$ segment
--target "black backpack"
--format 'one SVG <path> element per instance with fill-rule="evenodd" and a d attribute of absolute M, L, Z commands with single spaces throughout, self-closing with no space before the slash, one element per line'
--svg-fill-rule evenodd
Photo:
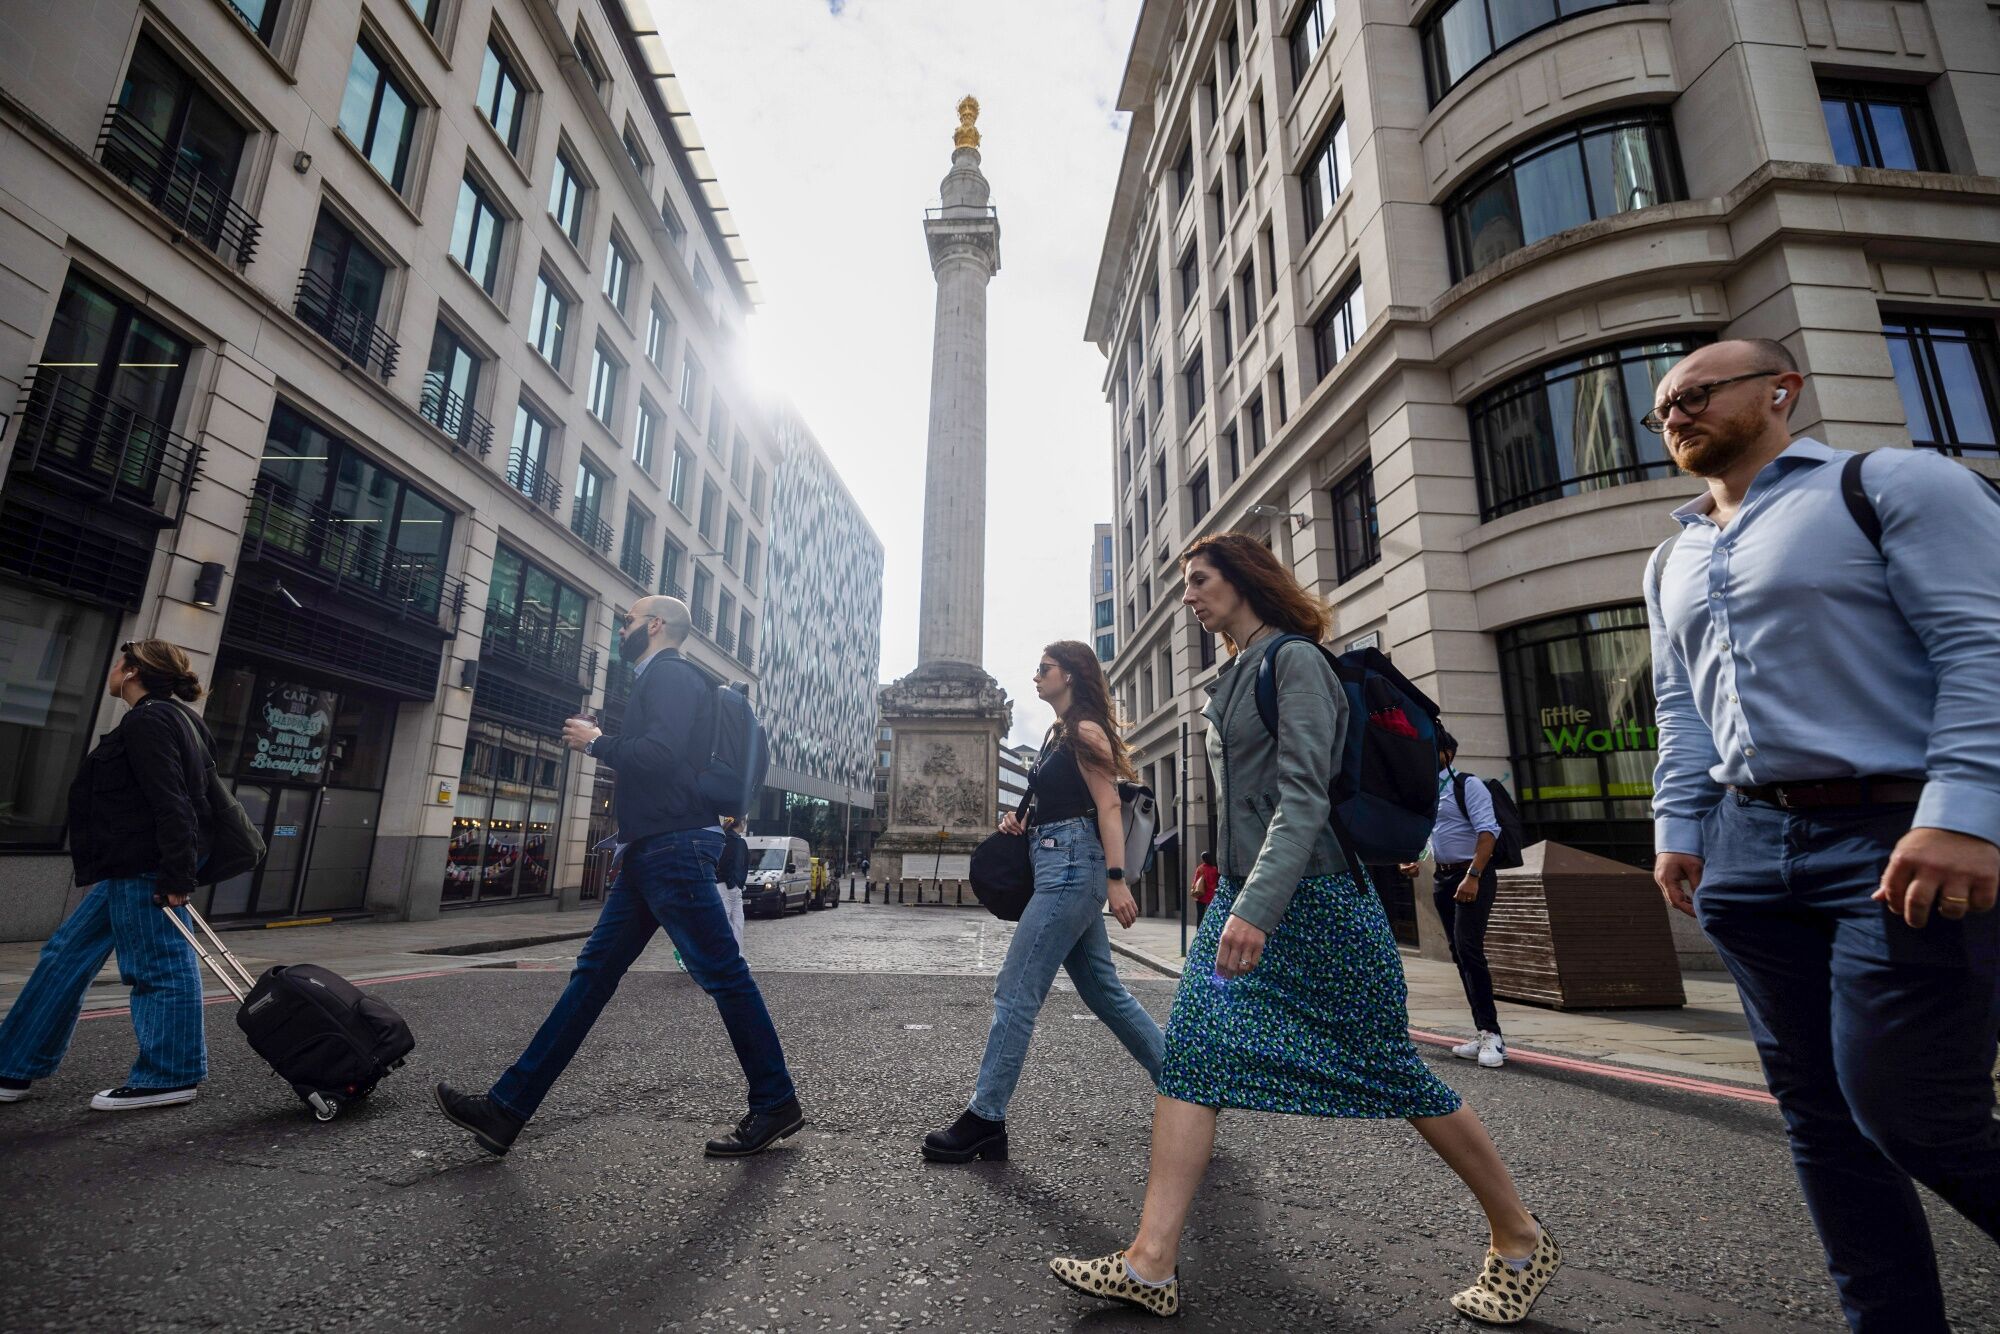
<path fill-rule="evenodd" d="M 767 734 L 745 694 L 727 684 L 714 687 L 711 704 L 712 736 L 708 761 L 696 777 L 696 787 L 705 804 L 712 803 L 717 816 L 730 816 L 745 822 L 764 781 L 769 763 Z"/>
<path fill-rule="evenodd" d="M 1489 795 L 1494 815 L 1501 828 L 1488 866 L 1499 869 L 1517 868 L 1524 864 L 1525 826 L 1520 812 L 1506 786 L 1497 780 L 1483 779 L 1482 784 Z M 1465 796 L 1465 784 L 1473 776 L 1453 769 L 1452 774 L 1453 791 L 1461 813 L 1469 824 L 1471 819 Z"/>
<path fill-rule="evenodd" d="M 1335 755 L 1329 790 L 1329 822 L 1351 866 L 1417 861 L 1430 839 L 1436 815 L 1439 707 L 1397 671 L 1380 651 L 1372 648 L 1338 654 L 1303 635 L 1285 634 L 1270 641 L 1257 668 L 1256 703 L 1264 725 L 1274 738 L 1279 734 L 1274 655 L 1289 641 L 1310 644 L 1328 660 L 1346 700 L 1350 717 L 1340 753 Z"/>

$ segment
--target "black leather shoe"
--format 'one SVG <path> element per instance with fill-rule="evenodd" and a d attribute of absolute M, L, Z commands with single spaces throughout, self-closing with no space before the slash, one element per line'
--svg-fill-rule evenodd
<path fill-rule="evenodd" d="M 987 1120 L 968 1109 L 948 1128 L 928 1133 L 923 1141 L 922 1156 L 929 1161 L 947 1163 L 966 1163 L 976 1158 L 1006 1162 L 1008 1155 L 1006 1122 Z"/>
<path fill-rule="evenodd" d="M 706 1141 L 705 1156 L 733 1158 L 750 1156 L 761 1152 L 777 1141 L 792 1135 L 804 1126 L 805 1120 L 798 1101 L 794 1098 L 773 1111 L 762 1113 L 748 1112 L 728 1135 Z"/>
<path fill-rule="evenodd" d="M 504 1156 L 526 1123 L 493 1103 L 487 1095 L 464 1095 L 441 1082 L 434 1087 L 434 1098 L 439 1108 L 447 1118 L 472 1134 L 481 1148 L 497 1156 Z"/>

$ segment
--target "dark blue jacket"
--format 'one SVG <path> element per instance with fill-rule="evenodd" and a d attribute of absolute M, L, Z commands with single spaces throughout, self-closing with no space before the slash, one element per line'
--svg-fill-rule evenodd
<path fill-rule="evenodd" d="M 702 804 L 694 782 L 713 748 L 715 679 L 675 650 L 667 649 L 645 666 L 631 694 L 619 736 L 602 735 L 592 747 L 593 757 L 615 770 L 614 806 L 621 841 L 629 844 L 652 835 L 718 825 L 720 813 Z"/>

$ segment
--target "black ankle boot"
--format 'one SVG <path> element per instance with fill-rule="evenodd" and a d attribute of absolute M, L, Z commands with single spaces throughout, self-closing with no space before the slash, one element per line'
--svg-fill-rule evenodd
<path fill-rule="evenodd" d="M 977 1158 L 1004 1162 L 1008 1156 L 1006 1122 L 985 1119 L 968 1109 L 948 1128 L 926 1134 L 922 1149 L 923 1157 L 932 1162 L 965 1163 Z"/>

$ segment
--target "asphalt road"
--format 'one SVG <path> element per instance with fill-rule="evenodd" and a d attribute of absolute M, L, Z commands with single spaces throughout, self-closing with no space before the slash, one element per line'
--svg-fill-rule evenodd
<path fill-rule="evenodd" d="M 122 1017 L 85 1021 L 63 1072 L 0 1113 L 0 1330 L 1128 1330 L 1153 1323 L 1068 1293 L 1045 1273 L 1050 1254 L 1102 1254 L 1125 1242 L 1142 1197 L 1151 1092 L 1141 1071 L 1065 991 L 1046 1008 L 1010 1120 L 1014 1160 L 959 1169 L 922 1164 L 916 1142 L 961 1109 L 979 1060 L 991 998 L 970 916 L 847 910 L 750 926 L 751 940 L 812 1124 L 781 1149 L 745 1163 L 704 1161 L 700 1141 L 739 1114 L 743 1085 L 706 997 L 656 955 L 629 978 L 578 1060 L 508 1159 L 489 1159 L 431 1109 L 427 1088 L 438 1077 L 481 1086 L 524 1044 L 564 981 L 557 959 L 381 985 L 420 1035 L 417 1054 L 367 1105 L 329 1125 L 316 1124 L 243 1045 L 225 1006 L 208 1009 L 214 1074 L 192 1107 L 112 1116 L 87 1110 L 88 1093 L 121 1077 L 132 1043 Z M 1479 1109 L 1569 1261 L 1526 1330 L 1840 1329 L 1772 1109 L 1522 1066 L 1491 1073 L 1428 1050 L 1425 1057 Z M 1464 1329 L 1444 1301 L 1475 1272 L 1483 1233 L 1469 1197 L 1402 1123 L 1331 1122 L 1226 1113 L 1218 1158 L 1194 1212 L 1183 1262 L 1186 1330 L 1280 1332 Z M 1932 1213 L 1958 1328 L 2000 1330 L 2000 1255 L 1942 1205 Z M 924 971 L 801 971 L 810 960 L 863 962 L 867 933 L 902 960 L 929 955 Z M 1172 984 L 1135 977 L 1137 994 L 1164 1019 Z"/>

